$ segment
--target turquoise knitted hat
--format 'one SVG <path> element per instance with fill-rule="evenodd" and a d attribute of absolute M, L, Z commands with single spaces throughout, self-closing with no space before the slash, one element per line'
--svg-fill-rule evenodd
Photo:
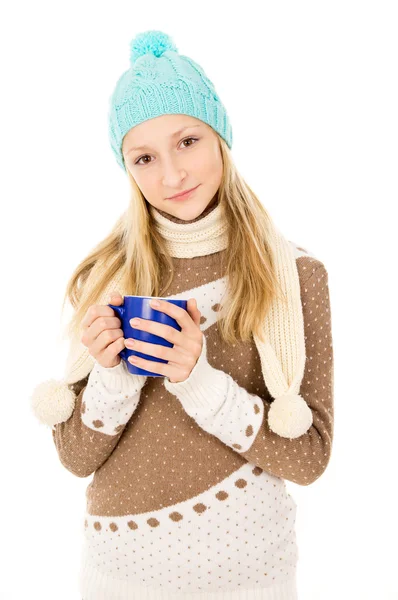
<path fill-rule="evenodd" d="M 169 36 L 161 31 L 150 30 L 137 35 L 130 43 L 130 67 L 119 79 L 110 100 L 109 115 L 109 134 L 112 149 L 120 166 L 126 171 L 122 150 L 122 141 L 125 134 L 133 127 L 144 121 L 165 114 L 183 114 L 193 116 L 211 126 L 226 142 L 231 149 L 232 143 L 232 130 L 226 110 L 217 94 L 214 86 L 197 63 L 191 59 L 178 53 L 177 47 Z"/>

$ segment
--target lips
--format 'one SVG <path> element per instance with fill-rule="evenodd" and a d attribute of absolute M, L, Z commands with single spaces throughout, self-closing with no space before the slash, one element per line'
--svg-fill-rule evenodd
<path fill-rule="evenodd" d="M 196 187 L 189 190 L 181 194 L 177 195 L 173 197 L 168 198 L 168 199 L 173 200 L 185 199 L 190 194 L 198 188 L 200 186 L 196 186 Z"/>

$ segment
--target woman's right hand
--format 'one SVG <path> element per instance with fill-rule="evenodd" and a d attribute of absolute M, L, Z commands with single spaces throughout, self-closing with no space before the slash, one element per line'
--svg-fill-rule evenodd
<path fill-rule="evenodd" d="M 113 309 L 106 305 L 92 305 L 88 309 L 82 321 L 83 333 L 81 341 L 88 349 L 90 354 L 99 364 L 105 368 L 110 368 L 118 365 L 121 361 L 119 354 L 125 347 L 125 340 L 120 319 L 116 317 Z M 115 292 L 111 294 L 111 304 L 118 306 L 123 303 L 123 298 L 119 293 Z"/>

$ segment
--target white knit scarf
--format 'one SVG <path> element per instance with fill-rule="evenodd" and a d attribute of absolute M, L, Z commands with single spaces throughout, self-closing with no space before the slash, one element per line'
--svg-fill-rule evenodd
<path fill-rule="evenodd" d="M 301 436 L 311 427 L 313 420 L 312 411 L 299 393 L 305 366 L 305 346 L 304 327 L 299 280 L 295 256 L 291 242 L 287 241 L 271 221 L 271 234 L 274 238 L 276 274 L 287 302 L 283 303 L 276 297 L 264 322 L 264 343 L 253 333 L 253 338 L 259 353 L 264 381 L 273 399 L 268 414 L 268 423 L 271 430 L 283 437 L 292 439 Z M 222 206 L 219 202 L 207 215 L 195 221 L 187 222 L 176 222 L 162 215 L 157 209 L 150 205 L 150 211 L 157 229 L 166 241 L 167 249 L 172 257 L 187 258 L 211 254 L 227 248 L 227 225 Z M 58 423 L 67 420 L 74 410 L 76 396 L 67 386 L 81 380 L 92 370 L 95 360 L 80 341 L 72 340 L 66 365 L 65 376 L 61 381 L 49 380 L 37 385 L 32 396 L 32 407 L 37 418 L 42 422 L 53 427 Z M 116 290 L 125 295 L 121 287 L 122 272 L 120 270 L 106 287 L 97 304 L 108 304 L 109 292 Z M 84 289 L 90 288 L 101 278 L 101 267 L 97 265 L 92 269 Z"/>

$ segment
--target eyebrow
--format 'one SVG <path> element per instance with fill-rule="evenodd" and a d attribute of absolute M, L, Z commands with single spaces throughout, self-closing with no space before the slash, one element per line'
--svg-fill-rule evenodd
<path fill-rule="evenodd" d="M 186 126 L 182 128 L 170 135 L 170 138 L 174 138 L 181 134 L 181 133 L 187 129 L 195 128 L 201 126 L 199 123 L 198 125 L 194 125 Z M 127 151 L 126 155 L 133 151 L 146 150 L 151 148 L 147 145 L 142 145 L 144 146 L 132 147 Z"/>

